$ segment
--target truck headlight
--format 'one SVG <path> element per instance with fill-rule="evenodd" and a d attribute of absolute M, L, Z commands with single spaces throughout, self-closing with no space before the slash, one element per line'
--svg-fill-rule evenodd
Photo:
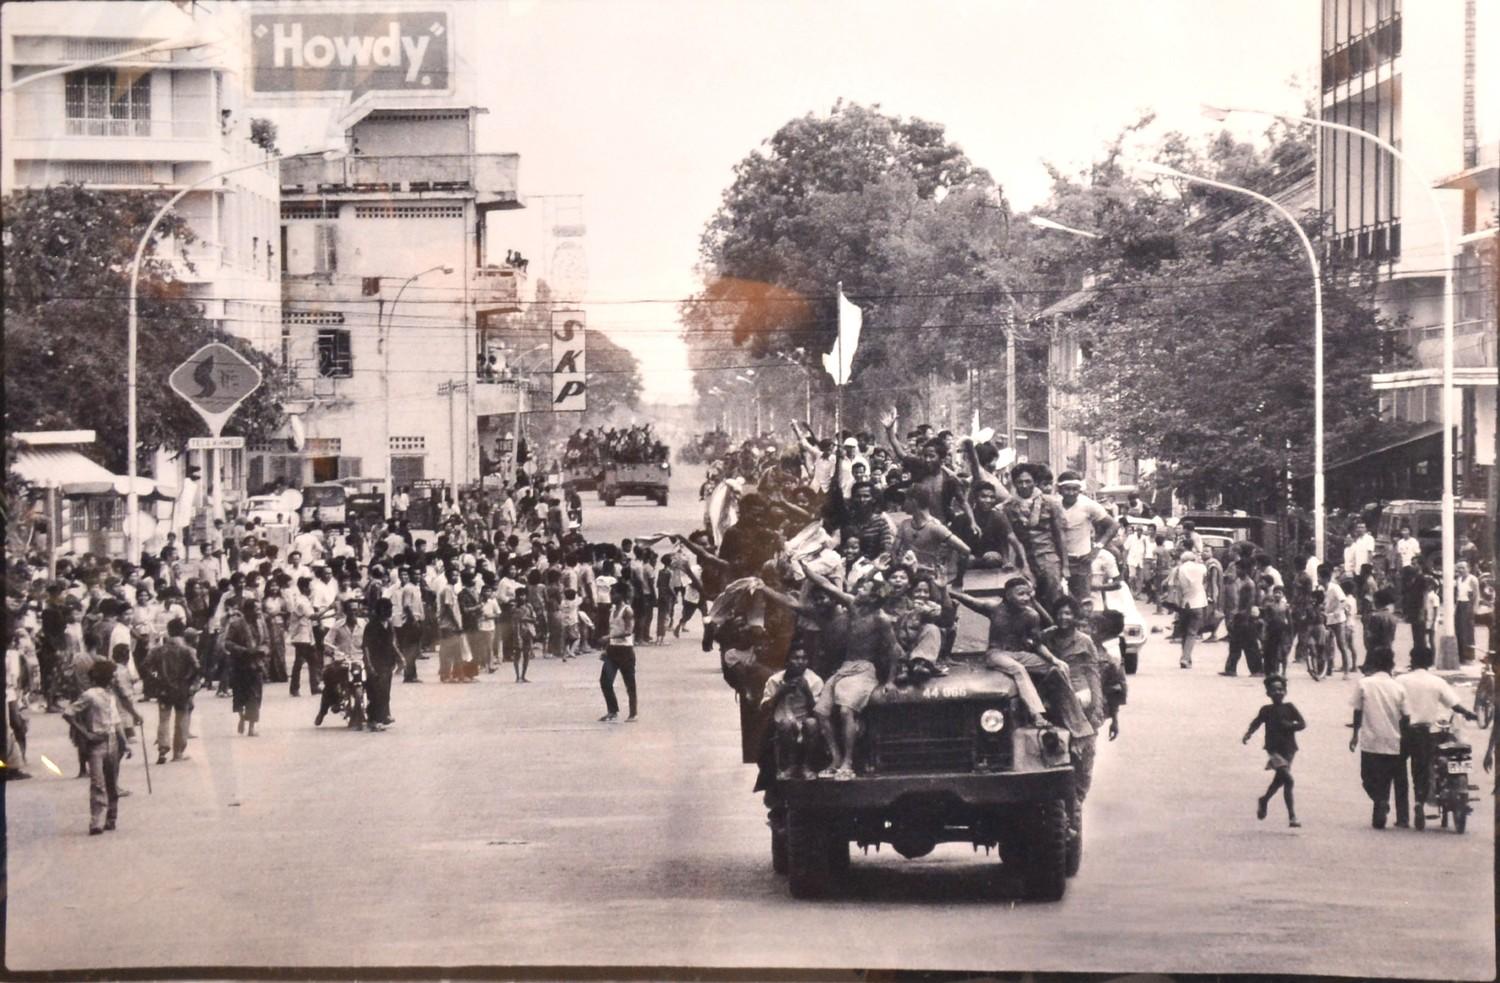
<path fill-rule="evenodd" d="M 1003 713 L 998 709 L 991 708 L 984 711 L 979 718 L 979 722 L 981 729 L 988 733 L 996 733 L 1003 729 L 1004 723 Z"/>

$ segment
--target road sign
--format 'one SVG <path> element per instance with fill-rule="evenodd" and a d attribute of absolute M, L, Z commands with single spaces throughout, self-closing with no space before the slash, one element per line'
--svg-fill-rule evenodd
<path fill-rule="evenodd" d="M 242 450 L 245 445 L 245 438 L 238 436 L 228 437 L 198 437 L 190 438 L 187 445 L 187 450 Z"/>
<path fill-rule="evenodd" d="M 586 340 L 586 314 L 580 310 L 568 311 L 553 311 L 552 316 L 552 411 L 579 411 L 587 409 Z"/>
<path fill-rule="evenodd" d="M 243 401 L 261 385 L 262 377 L 258 369 L 236 350 L 219 343 L 211 343 L 201 348 L 175 369 L 168 378 L 169 386 L 192 405 L 208 426 L 214 437 L 219 436 L 225 423 Z"/>
<path fill-rule="evenodd" d="M 251 16 L 251 82 L 258 94 L 350 93 L 356 98 L 369 91 L 448 92 L 451 88 L 450 74 L 452 37 L 447 10 L 331 11 L 291 9 Z"/>

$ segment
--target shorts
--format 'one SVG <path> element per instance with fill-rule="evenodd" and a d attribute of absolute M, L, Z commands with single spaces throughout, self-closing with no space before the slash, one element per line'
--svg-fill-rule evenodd
<path fill-rule="evenodd" d="M 1204 626 L 1208 608 L 1204 607 L 1182 608 L 1179 625 L 1182 635 L 1196 635 L 1205 630 Z"/>
<path fill-rule="evenodd" d="M 1290 768 L 1296 752 L 1291 751 L 1284 754 L 1272 752 L 1268 754 L 1268 760 L 1264 770 L 1276 770 L 1282 768 Z"/>
<path fill-rule="evenodd" d="M 857 713 L 862 711 L 867 704 L 877 685 L 877 676 L 874 664 L 866 660 L 847 661 L 827 680 L 814 708 L 821 715 L 830 715 L 834 705 Z"/>

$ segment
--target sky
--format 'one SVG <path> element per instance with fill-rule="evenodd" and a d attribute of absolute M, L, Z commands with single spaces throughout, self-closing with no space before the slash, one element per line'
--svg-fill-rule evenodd
<path fill-rule="evenodd" d="M 944 124 L 949 138 L 1000 182 L 1013 207 L 1025 210 L 1045 201 L 1048 184 L 1044 161 L 1072 170 L 1083 168 L 1115 133 L 1149 109 L 1158 113 L 1158 129 L 1206 135 L 1220 127 L 1199 113 L 1203 101 L 1299 112 L 1314 88 L 1319 44 L 1319 3 L 1306 0 L 767 0 L 450 0 L 462 10 L 456 66 L 477 104 L 489 109 L 480 122 L 479 151 L 521 154 L 520 192 L 529 207 L 491 218 L 491 245 L 519 250 L 532 259 L 531 274 L 579 282 L 592 329 L 603 330 L 642 359 L 647 400 L 686 402 L 693 392 L 676 318 L 676 302 L 695 291 L 698 239 L 739 162 L 795 116 L 826 113 L 840 98 Z M 554 264 L 551 223 L 582 220 L 587 232 Z M 1232 127 L 1243 137 L 1259 133 L 1265 120 L 1236 116 Z"/>
<path fill-rule="evenodd" d="M 678 339 L 674 303 L 617 303 L 682 298 L 695 291 L 698 238 L 739 162 L 792 117 L 828 111 L 839 98 L 942 123 L 949 137 L 998 180 L 1015 209 L 1038 206 L 1047 196 L 1046 160 L 1070 169 L 1084 166 L 1113 134 L 1145 110 L 1156 110 L 1163 128 L 1204 135 L 1218 127 L 1199 113 L 1202 101 L 1298 111 L 1311 90 L 1318 54 L 1318 4 L 1309 0 L 1019 0 L 898 2 L 864 0 L 498 0 L 478 6 L 476 37 L 465 46 L 476 56 L 479 100 L 491 110 L 481 121 L 480 150 L 520 152 L 522 195 L 583 195 L 589 324 L 635 352 L 644 363 L 647 399 L 683 401 L 692 393 L 684 349 Z M 548 265 L 546 226 L 560 200 L 506 216 L 492 234 L 513 235 L 538 269 Z M 1265 124 L 1248 117 L 1235 127 L 1249 136 Z"/>

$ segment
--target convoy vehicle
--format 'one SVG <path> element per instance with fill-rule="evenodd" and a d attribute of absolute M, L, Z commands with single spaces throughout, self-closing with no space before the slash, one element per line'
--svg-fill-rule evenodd
<path fill-rule="evenodd" d="M 315 520 L 325 528 L 343 526 L 347 520 L 348 491 L 343 485 L 336 481 L 311 484 L 302 489 L 303 499 L 300 511 L 301 528 L 310 528 Z"/>
<path fill-rule="evenodd" d="M 667 461 L 656 463 L 624 463 L 610 462 L 605 464 L 598 485 L 598 495 L 604 505 L 613 507 L 621 496 L 637 495 L 652 499 L 660 506 L 666 506 L 668 502 L 668 486 L 672 468 Z"/>
<path fill-rule="evenodd" d="M 562 486 L 581 491 L 588 490 L 596 490 L 600 485 L 603 467 L 596 463 L 574 463 L 565 467 L 562 473 Z"/>
<path fill-rule="evenodd" d="M 353 517 L 357 516 L 367 522 L 374 522 L 387 518 L 386 479 L 371 477 L 352 477 L 340 479 L 338 483 L 346 488 L 346 517 Z"/>
<path fill-rule="evenodd" d="M 1441 504 L 1435 501 L 1396 500 L 1383 503 L 1370 529 L 1376 544 L 1372 564 L 1378 573 L 1389 576 L 1400 567 L 1394 555 L 1394 545 L 1403 527 L 1409 527 L 1420 544 L 1422 557 L 1435 563 L 1441 548 Z M 1456 534 L 1460 537 L 1466 533 L 1483 551 L 1491 541 L 1492 525 L 1484 500 L 1466 498 L 1455 501 Z"/>
<path fill-rule="evenodd" d="M 1027 900 L 1058 901 L 1081 862 L 1081 817 L 1077 817 L 1069 732 L 1049 726 L 1021 726 L 1021 706 L 1011 678 L 984 665 L 988 620 L 963 608 L 948 674 L 905 685 L 878 688 L 865 711 L 851 779 L 774 779 L 768 794 L 773 869 L 787 875 L 792 896 L 811 899 L 827 894 L 850 863 L 851 843 L 866 849 L 888 843 L 906 859 L 924 857 L 941 843 L 970 843 L 976 848 L 996 848 L 1005 870 L 1018 874 Z M 979 597 L 1001 597 L 999 571 L 970 571 L 965 591 Z"/>

